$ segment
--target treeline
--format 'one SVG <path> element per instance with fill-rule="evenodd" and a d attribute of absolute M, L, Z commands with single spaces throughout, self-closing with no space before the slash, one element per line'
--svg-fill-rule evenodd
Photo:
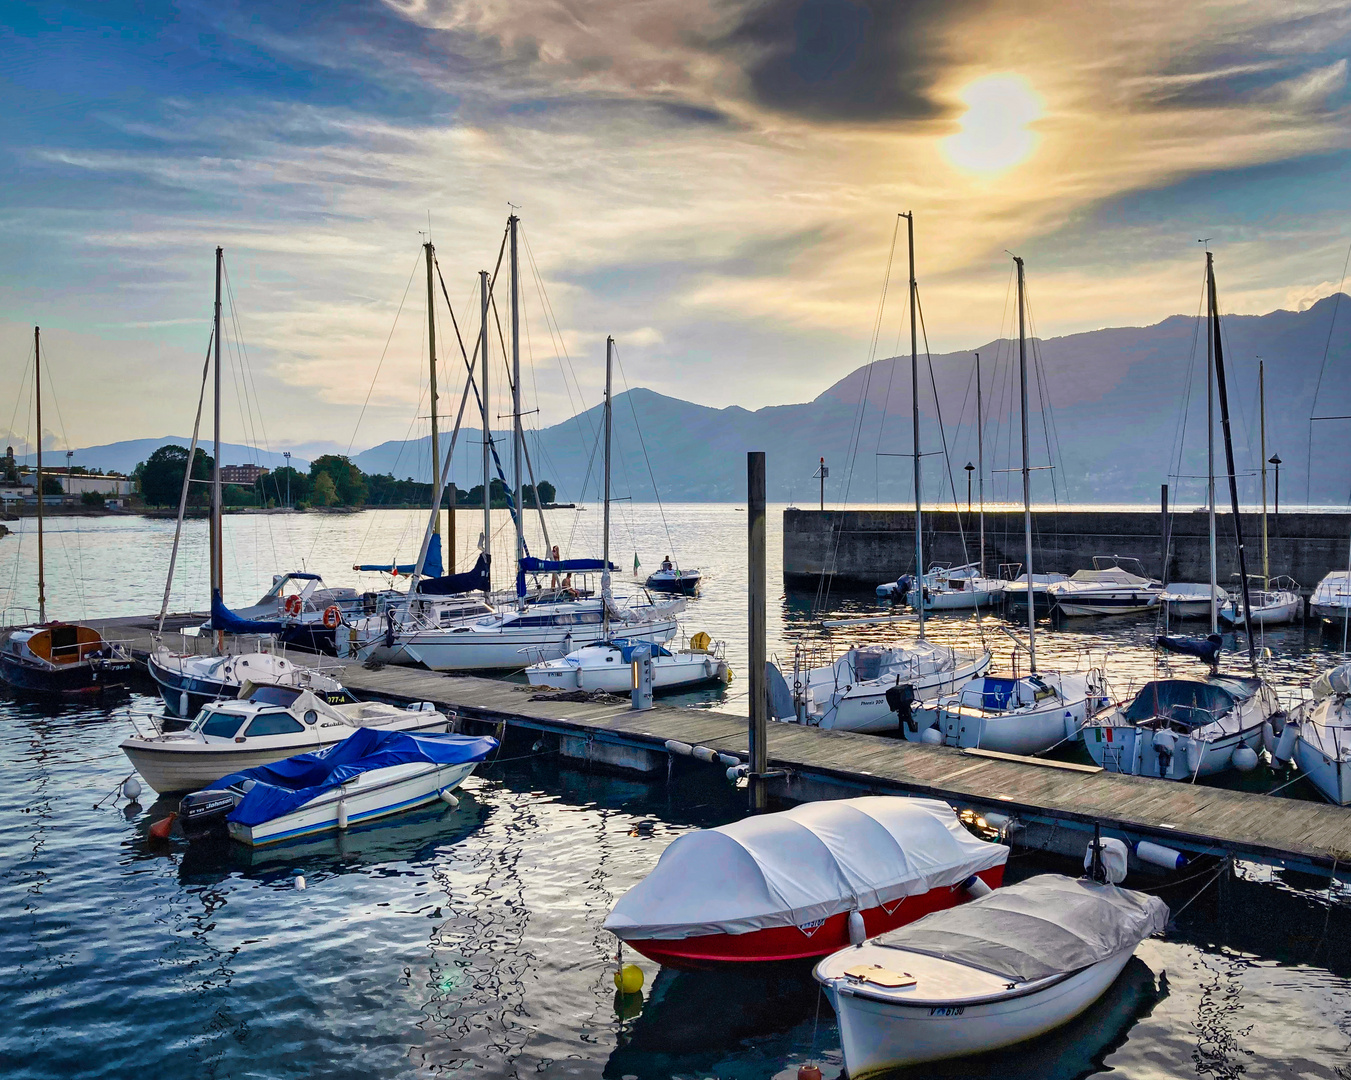
<path fill-rule="evenodd" d="M 400 480 L 389 474 L 366 474 L 344 455 L 323 455 L 313 460 L 307 473 L 286 465 L 261 477 L 252 487 L 224 484 L 223 499 L 226 506 L 294 507 L 301 510 L 317 507 L 429 506 L 433 485 L 408 479 Z M 156 506 L 176 506 L 179 501 L 188 457 L 187 448 L 165 444 L 133 470 L 144 502 Z M 203 506 L 209 504 L 209 483 L 214 465 L 213 459 L 199 446 L 194 456 L 188 505 Z M 457 489 L 456 505 L 466 507 L 482 506 L 483 488 L 481 484 L 466 491 Z M 507 490 L 500 480 L 493 478 L 490 489 L 491 506 L 505 509 L 509 504 Z M 546 480 L 539 483 L 539 500 L 547 506 L 556 500 L 556 487 Z M 527 508 L 536 504 L 533 486 L 525 485 L 522 499 Z M 450 507 L 448 492 L 442 498 L 442 507 Z"/>

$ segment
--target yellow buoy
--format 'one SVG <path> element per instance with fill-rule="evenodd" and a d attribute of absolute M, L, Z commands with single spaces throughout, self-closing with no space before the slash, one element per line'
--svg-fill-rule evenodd
<path fill-rule="evenodd" d="M 619 971 L 615 972 L 613 978 L 616 988 L 625 994 L 633 994 L 641 990 L 644 984 L 645 977 L 641 968 L 636 965 L 630 964 L 623 966 Z"/>

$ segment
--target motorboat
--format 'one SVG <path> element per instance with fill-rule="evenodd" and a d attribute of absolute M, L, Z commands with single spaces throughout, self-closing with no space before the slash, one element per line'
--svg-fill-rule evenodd
<path fill-rule="evenodd" d="M 1007 569 L 1008 577 L 1001 576 L 1001 594 L 1005 615 L 1025 618 L 1028 604 L 1028 575 L 1024 572 L 1018 573 L 1021 564 L 1013 564 L 1007 568 L 1001 567 L 1001 572 Z M 1068 581 L 1068 575 L 1054 572 L 1043 573 L 1039 572 L 1032 575 L 1032 598 L 1038 618 L 1044 618 L 1050 615 L 1052 603 L 1047 591 L 1052 584 Z"/>
<path fill-rule="evenodd" d="M 965 829 L 950 805 L 932 799 L 874 796 L 803 804 L 786 811 L 752 817 L 714 828 L 684 833 L 666 848 L 652 872 L 617 901 L 604 927 L 638 952 L 666 966 L 689 968 L 822 957 L 840 948 L 965 901 L 1001 884 L 1008 848 L 980 839 Z"/>
<path fill-rule="evenodd" d="M 997 580 L 980 577 L 978 563 L 969 563 L 958 567 L 933 566 L 924 576 L 922 582 L 911 580 L 905 594 L 906 603 L 912 608 L 918 609 L 922 601 L 925 611 L 988 609 L 999 601 L 1002 585 Z"/>
<path fill-rule="evenodd" d="M 1267 588 L 1250 593 L 1252 621 L 1255 626 L 1286 624 L 1300 619 L 1303 611 L 1303 603 L 1298 584 L 1287 576 L 1270 580 Z M 1244 626 L 1243 600 L 1240 592 L 1228 596 L 1219 611 L 1219 621 L 1232 626 Z"/>
<path fill-rule="evenodd" d="M 336 829 L 341 830 L 418 807 L 439 799 L 455 806 L 454 790 L 498 747 L 497 739 L 450 734 L 421 734 L 361 727 L 338 744 L 226 775 L 206 790 L 191 793 L 180 802 L 179 825 L 189 836 L 224 824 L 231 839 L 256 847 Z"/>
<path fill-rule="evenodd" d="M 862 732 L 896 731 L 899 724 L 886 691 L 906 686 L 910 700 L 921 705 L 957 691 L 964 683 L 988 670 L 993 655 L 987 650 L 974 654 L 924 640 L 897 646 L 868 645 L 852 647 L 830 664 L 808 667 L 800 650 L 795 654 L 793 704 L 793 715 L 775 717 L 828 729 Z M 900 726 L 907 738 L 919 739 L 920 733 L 901 721 Z"/>
<path fill-rule="evenodd" d="M 1332 571 L 1323 578 L 1314 589 L 1309 601 L 1311 612 L 1318 618 L 1327 622 L 1345 622 L 1351 609 L 1351 574 L 1346 571 Z"/>
<path fill-rule="evenodd" d="M 1314 699 L 1301 704 L 1293 713 L 1286 726 L 1287 730 L 1293 729 L 1293 756 L 1300 769 L 1324 798 L 1338 805 L 1351 805 L 1351 668 L 1351 664 L 1342 664 L 1321 675 L 1312 685 Z M 1272 749 L 1273 761 L 1281 761 L 1290 757 L 1289 748 L 1280 744 L 1278 736 Z"/>
<path fill-rule="evenodd" d="M 982 675 L 967 682 L 957 693 L 939 699 L 933 707 L 935 736 L 928 741 L 959 747 L 972 747 L 1019 755 L 1041 754 L 1060 744 L 1079 740 L 1083 725 L 1109 704 L 1104 672 L 1098 668 L 1076 673 L 1046 672 L 1019 676 Z"/>
<path fill-rule="evenodd" d="M 276 622 L 276 638 L 285 644 L 328 655 L 336 655 L 335 632 L 344 622 L 360 615 L 372 604 L 372 595 L 359 593 L 354 588 L 328 588 L 319 574 L 298 571 L 274 575 L 271 587 L 255 604 L 240 608 L 232 608 L 224 617 L 213 603 L 213 617 L 200 627 L 203 633 L 218 629 L 234 633 L 234 624 L 228 622 L 229 617 L 248 622 Z"/>
<path fill-rule="evenodd" d="M 1221 610 L 1231 599 L 1221 588 L 1205 583 L 1189 583 L 1177 582 L 1168 584 L 1159 594 L 1158 598 L 1170 620 L 1201 619 L 1210 617 L 1213 599 L 1215 608 Z"/>
<path fill-rule="evenodd" d="M 702 572 L 697 569 L 683 569 L 670 565 L 668 561 L 646 579 L 645 587 L 653 591 L 686 595 L 696 595 L 702 580 Z"/>
<path fill-rule="evenodd" d="M 601 690 L 617 694 L 628 693 L 632 687 L 632 665 L 636 648 L 646 648 L 651 659 L 653 690 L 657 692 L 683 690 L 705 685 L 724 685 L 730 680 L 730 670 L 725 657 L 725 643 L 711 642 L 706 634 L 696 634 L 687 648 L 673 652 L 663 646 L 633 639 L 618 638 L 583 647 L 562 657 L 538 662 L 527 667 L 525 673 L 531 685 L 571 689 Z"/>
<path fill-rule="evenodd" d="M 356 702 L 336 678 L 315 667 L 298 665 L 275 652 L 252 652 L 219 656 L 175 653 L 161 645 L 147 657 L 147 667 L 170 714 L 180 718 L 191 718 L 208 702 L 235 698 L 246 681 L 258 685 L 285 685 L 310 689 L 332 705 Z"/>
<path fill-rule="evenodd" d="M 201 789 L 226 773 L 269 763 L 341 741 L 361 726 L 420 733 L 446 732 L 452 721 L 429 701 L 402 707 L 372 702 L 331 705 L 320 695 L 305 687 L 245 684 L 236 700 L 209 702 L 184 731 L 170 731 L 142 728 L 119 744 L 137 772 L 151 788 L 160 794 Z"/>
<path fill-rule="evenodd" d="M 122 644 L 107 641 L 95 628 L 78 623 L 50 622 L 18 628 L 6 633 L 0 643 L 0 679 L 13 688 L 27 692 L 66 695 L 94 693 L 126 685 L 133 668 L 133 658 Z"/>
<path fill-rule="evenodd" d="M 846 1071 L 853 1080 L 864 1080 L 889 1069 L 981 1053 L 1023 1042 L 1063 1025 L 1095 1003 L 1114 982 L 1143 940 L 1164 930 L 1170 913 L 1161 899 L 1112 884 L 1048 874 L 1002 888 L 962 906 L 945 909 L 825 958 L 813 970 L 837 1015 Z"/>
<path fill-rule="evenodd" d="M 1260 678 L 1213 674 L 1205 679 L 1167 678 L 1147 682 L 1128 705 L 1120 706 L 1089 720 L 1083 728 L 1083 740 L 1092 759 L 1107 771 L 1191 781 L 1230 769 L 1255 766 L 1257 752 L 1262 746 L 1264 724 L 1282 709 L 1272 688 Z"/>
<path fill-rule="evenodd" d="M 1134 614 L 1152 611 L 1158 607 L 1163 586 L 1158 580 L 1147 577 L 1138 559 L 1125 559 L 1115 556 L 1094 556 L 1094 569 L 1077 571 L 1064 581 L 1047 586 L 1047 597 L 1061 615 L 1074 617 L 1097 615 Z M 1134 570 L 1121 564 L 1129 564 Z"/>

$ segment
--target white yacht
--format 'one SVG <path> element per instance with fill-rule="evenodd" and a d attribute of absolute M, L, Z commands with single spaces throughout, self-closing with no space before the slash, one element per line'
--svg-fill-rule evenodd
<path fill-rule="evenodd" d="M 1310 599 L 1310 608 L 1313 614 L 1324 621 L 1340 623 L 1346 621 L 1351 607 L 1351 573 L 1339 570 L 1331 572 L 1324 577 L 1315 588 Z"/>
<path fill-rule="evenodd" d="M 1252 624 L 1258 626 L 1286 624 L 1301 619 L 1303 606 L 1298 584 L 1288 577 L 1279 577 L 1271 580 L 1266 588 L 1250 592 Z M 1240 591 L 1227 597 L 1219 612 L 1220 621 L 1233 626 L 1245 626 L 1242 595 Z"/>
<path fill-rule="evenodd" d="M 906 601 L 911 608 L 918 609 L 922 601 L 925 610 L 929 612 L 938 611 L 988 609 L 999 602 L 1002 585 L 998 580 L 981 577 L 976 562 L 956 567 L 933 566 L 920 583 L 911 582 L 905 594 Z"/>
<path fill-rule="evenodd" d="M 1219 586 L 1213 586 L 1207 583 L 1194 583 L 1174 582 L 1164 587 L 1159 595 L 1159 601 L 1164 607 L 1169 619 L 1201 619 L 1210 617 L 1213 603 L 1220 611 L 1231 599 Z"/>
<path fill-rule="evenodd" d="M 632 689 L 634 649 L 641 644 L 650 644 L 653 690 L 659 692 L 685 690 L 707 685 L 727 685 L 731 673 L 725 657 L 725 643 L 711 642 L 707 634 L 699 633 L 692 637 L 689 648 L 672 651 L 661 646 L 623 638 L 616 638 L 584 647 L 559 658 L 537 662 L 526 668 L 526 675 L 531 685 L 570 689 L 601 690 L 622 695 Z"/>
<path fill-rule="evenodd" d="M 1020 755 L 1038 755 L 1061 743 L 1078 741 L 1084 724 L 1110 703 L 1102 670 L 1095 667 L 1086 672 L 1070 673 L 1050 672 L 1013 677 L 986 674 L 971 680 L 955 694 L 940 698 L 934 707 L 936 736 L 930 736 L 931 741 L 959 747 L 972 747 Z"/>
<path fill-rule="evenodd" d="M 1342 664 L 1323 674 L 1313 684 L 1314 699 L 1299 706 L 1287 725 L 1294 728 L 1294 757 L 1300 769 L 1325 799 L 1340 805 L 1351 805 L 1351 664 Z"/>
<path fill-rule="evenodd" d="M 193 717 L 207 702 L 235 698 L 246 681 L 258 685 L 285 685 L 313 690 L 332 705 L 355 701 L 343 688 L 337 678 L 317 667 L 299 665 L 274 652 L 255 652 L 221 655 L 199 655 L 175 653 L 160 645 L 147 657 L 147 667 L 170 714 L 185 719 Z"/>
<path fill-rule="evenodd" d="M 1116 556 L 1094 556 L 1094 569 L 1076 571 L 1068 580 L 1049 585 L 1046 590 L 1048 599 L 1062 615 L 1076 617 L 1081 616 L 1142 613 L 1152 611 L 1158 607 L 1163 586 L 1158 580 L 1148 577 L 1138 559 L 1121 558 Z"/>

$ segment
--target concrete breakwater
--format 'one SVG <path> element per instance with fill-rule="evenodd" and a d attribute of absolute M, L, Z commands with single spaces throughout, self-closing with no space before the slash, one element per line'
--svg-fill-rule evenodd
<path fill-rule="evenodd" d="M 1139 558 L 1149 574 L 1160 576 L 1165 568 L 1164 541 L 1167 532 L 1166 580 L 1204 582 L 1209 578 L 1208 514 L 1188 510 L 1165 516 L 1161 511 L 1040 510 L 1032 513 L 1035 571 L 1069 573 L 1092 566 L 1093 556 L 1112 555 Z M 783 521 L 783 564 L 785 585 L 813 588 L 824 573 L 838 586 L 869 589 L 914 569 L 914 511 L 872 510 L 819 511 L 787 509 Z M 1351 515 L 1325 512 L 1284 512 L 1268 516 L 1270 574 L 1294 577 L 1306 596 L 1328 571 L 1347 568 L 1351 531 Z M 924 513 L 924 562 L 957 564 L 978 559 L 980 547 L 978 515 L 949 510 Z M 985 558 L 987 574 L 995 577 L 1001 564 L 1024 563 L 1024 531 L 1022 510 L 998 510 L 985 512 Z M 1237 585 L 1238 557 L 1230 514 L 1217 515 L 1217 554 L 1220 586 Z M 1243 512 L 1241 519 L 1249 574 L 1262 573 L 1261 514 Z"/>

